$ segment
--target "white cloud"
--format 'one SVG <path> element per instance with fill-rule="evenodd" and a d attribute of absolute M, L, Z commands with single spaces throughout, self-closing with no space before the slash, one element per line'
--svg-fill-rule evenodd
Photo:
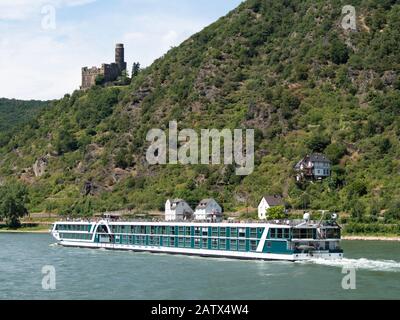
<path fill-rule="evenodd" d="M 163 36 L 162 40 L 168 44 L 172 44 L 175 43 L 179 36 L 177 32 L 173 30 L 170 30 Z"/>

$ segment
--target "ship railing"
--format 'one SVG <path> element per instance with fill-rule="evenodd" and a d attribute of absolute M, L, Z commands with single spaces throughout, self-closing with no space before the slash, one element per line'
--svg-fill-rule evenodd
<path fill-rule="evenodd" d="M 337 225 L 318 221 L 292 220 L 287 219 L 279 220 L 225 220 L 219 221 L 199 220 L 167 221 L 163 219 L 143 219 L 105 218 L 83 219 L 71 219 L 66 218 L 58 221 L 64 223 L 72 222 L 77 223 L 77 222 L 84 223 L 97 223 L 105 220 L 109 222 L 151 222 L 155 223 L 162 222 L 169 222 L 178 224 L 182 224 L 190 222 L 194 224 L 209 223 L 223 223 L 236 224 L 243 223 L 262 224 L 285 225 L 296 227 L 318 227 L 316 226 L 325 227 L 336 227 Z"/>

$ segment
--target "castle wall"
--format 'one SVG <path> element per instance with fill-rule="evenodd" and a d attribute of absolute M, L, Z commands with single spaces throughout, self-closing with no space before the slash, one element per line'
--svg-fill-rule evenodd
<path fill-rule="evenodd" d="M 91 68 L 90 69 L 85 67 L 86 68 L 82 68 L 82 82 L 81 89 L 85 89 L 89 88 L 94 85 L 95 85 L 95 83 L 97 76 L 105 74 L 102 68 L 93 67 Z"/>

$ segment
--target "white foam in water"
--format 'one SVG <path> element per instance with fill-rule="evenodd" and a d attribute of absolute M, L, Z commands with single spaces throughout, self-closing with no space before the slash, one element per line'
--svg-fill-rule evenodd
<path fill-rule="evenodd" d="M 343 268 L 344 267 L 350 267 L 358 269 L 376 271 L 400 272 L 400 262 L 392 260 L 371 260 L 363 258 L 359 259 L 351 259 L 343 258 L 345 259 L 337 260 L 313 259 L 306 262 L 322 265 L 337 267 Z"/>

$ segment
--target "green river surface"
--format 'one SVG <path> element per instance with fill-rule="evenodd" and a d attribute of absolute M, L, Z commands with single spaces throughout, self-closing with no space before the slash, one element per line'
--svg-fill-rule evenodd
<path fill-rule="evenodd" d="M 14 234 L 2 233 L 0 237 L 0 299 L 114 299 L 201 300 L 230 299 L 236 300 L 249 299 L 261 300 L 271 299 L 400 299 L 400 242 L 358 241 L 343 241 L 342 245 L 345 251 L 345 259 L 340 261 L 280 262 L 233 260 L 157 254 L 72 248 L 65 248 L 55 244 L 55 240 L 48 234 Z M 42 288 L 43 266 L 54 266 L 56 290 L 46 290 Z M 355 268 L 356 280 L 356 290 L 346 290 L 342 289 L 343 268 Z"/>

